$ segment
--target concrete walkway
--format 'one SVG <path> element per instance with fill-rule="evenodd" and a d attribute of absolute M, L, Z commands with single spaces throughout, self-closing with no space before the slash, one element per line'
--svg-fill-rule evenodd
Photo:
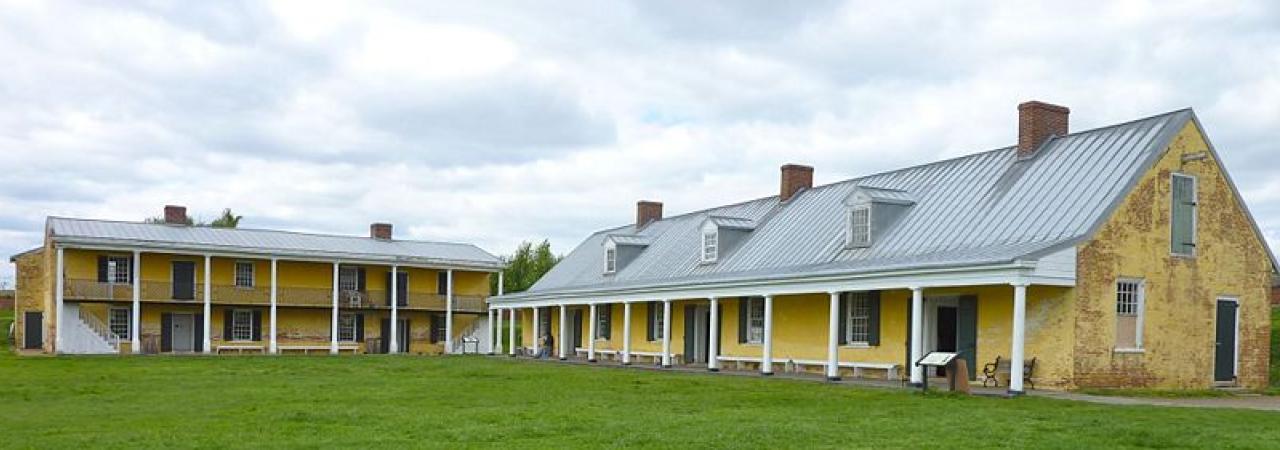
<path fill-rule="evenodd" d="M 1103 396 L 1060 391 L 1031 391 L 1030 395 L 1041 397 L 1114 405 L 1147 405 L 1177 407 L 1247 409 L 1280 412 L 1280 397 L 1274 396 L 1252 395 L 1238 395 L 1227 397 L 1197 397 L 1175 398 Z"/>

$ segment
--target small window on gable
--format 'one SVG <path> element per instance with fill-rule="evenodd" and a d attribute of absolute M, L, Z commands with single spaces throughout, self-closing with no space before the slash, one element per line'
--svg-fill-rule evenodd
<path fill-rule="evenodd" d="M 865 247 L 870 245 L 871 241 L 871 214 L 870 207 L 865 205 L 852 207 L 849 213 L 848 237 L 850 246 L 857 247 Z"/>
<path fill-rule="evenodd" d="M 703 232 L 702 241 L 702 262 L 715 262 L 718 257 L 718 230 L 712 229 Z"/>
<path fill-rule="evenodd" d="M 616 248 L 612 247 L 608 247 L 605 251 L 605 273 L 613 273 L 616 271 L 617 253 Z"/>
<path fill-rule="evenodd" d="M 1171 232 L 1171 251 L 1174 255 L 1185 256 L 1194 256 L 1196 252 L 1196 225 L 1197 194 L 1196 178 L 1190 175 L 1174 173 L 1172 177 Z"/>

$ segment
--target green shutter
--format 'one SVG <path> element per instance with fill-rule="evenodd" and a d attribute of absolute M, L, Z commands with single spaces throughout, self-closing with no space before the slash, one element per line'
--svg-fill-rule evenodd
<path fill-rule="evenodd" d="M 868 343 L 871 347 L 880 345 L 880 310 L 881 300 L 880 291 L 870 291 L 868 294 Z"/>
<path fill-rule="evenodd" d="M 838 341 L 839 345 L 848 345 L 847 332 L 847 323 L 848 311 L 850 300 L 850 296 L 848 292 L 839 294 L 837 322 L 838 326 Z"/>
<path fill-rule="evenodd" d="M 656 324 L 655 322 L 656 318 L 655 314 L 657 302 L 652 301 L 648 302 L 646 307 L 647 315 L 647 324 L 646 335 L 647 341 L 655 341 L 657 334 L 655 328 Z"/>
<path fill-rule="evenodd" d="M 747 331 L 748 327 L 748 313 L 750 306 L 750 298 L 745 296 L 740 298 L 738 304 L 739 313 L 738 340 L 739 343 L 746 343 L 748 340 L 748 335 Z"/>
<path fill-rule="evenodd" d="M 1172 178 L 1172 192 L 1171 245 L 1171 251 L 1176 254 L 1191 255 L 1195 253 L 1195 222 L 1196 204 L 1195 179 L 1188 176 L 1174 174 Z"/>

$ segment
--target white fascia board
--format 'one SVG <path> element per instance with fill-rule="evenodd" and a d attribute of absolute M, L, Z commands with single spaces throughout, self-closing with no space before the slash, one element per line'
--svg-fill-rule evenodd
<path fill-rule="evenodd" d="M 475 263 L 464 263 L 448 260 L 432 260 L 413 258 L 402 258 L 386 256 L 350 254 L 335 252 L 275 252 L 268 249 L 234 248 L 213 247 L 205 248 L 164 244 L 122 241 L 118 243 L 104 244 L 99 240 L 86 240 L 62 237 L 54 239 L 54 246 L 63 248 L 115 252 L 131 252 L 136 250 L 149 253 L 170 254 L 194 254 L 225 258 L 264 259 L 278 258 L 291 261 L 329 263 L 336 262 L 349 264 L 388 265 L 394 264 L 409 267 L 433 269 L 453 269 L 497 273 L 505 268 L 501 265 L 479 265 Z"/>

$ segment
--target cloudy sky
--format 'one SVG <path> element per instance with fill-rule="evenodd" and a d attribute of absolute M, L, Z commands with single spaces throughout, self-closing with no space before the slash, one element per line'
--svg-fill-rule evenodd
<path fill-rule="evenodd" d="M 1114 2 L 1065 8 L 1031 2 L 998 2 L 955 9 L 946 2 L 867 3 L 749 1 L 726 3 L 670 1 L 490 2 L 57 2 L 3 0 L 0 11 L 0 253 L 8 255 L 37 245 L 46 215 L 136 220 L 159 214 L 164 203 L 186 205 L 196 217 L 210 218 L 225 206 L 246 217 L 241 226 L 366 235 L 370 221 L 393 221 L 398 237 L 473 242 L 494 253 L 507 253 L 520 241 L 548 238 L 563 253 L 593 230 L 632 221 L 636 199 L 664 201 L 668 215 L 776 193 L 779 164 L 794 162 L 815 165 L 817 184 L 1013 144 L 1017 102 L 1038 99 L 1070 106 L 1073 130 L 1089 128 L 1194 106 L 1273 246 L 1280 239 L 1280 10 L 1274 2 Z"/>

